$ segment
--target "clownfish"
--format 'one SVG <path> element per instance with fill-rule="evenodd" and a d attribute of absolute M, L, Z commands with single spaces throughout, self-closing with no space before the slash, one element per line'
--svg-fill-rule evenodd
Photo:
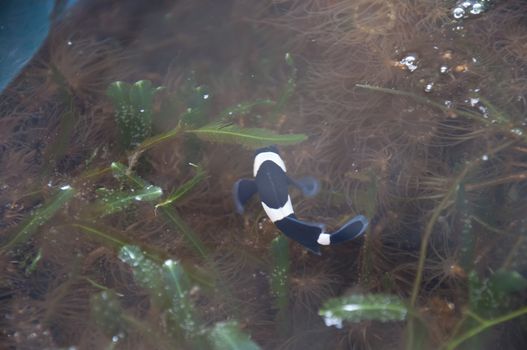
<path fill-rule="evenodd" d="M 352 240 L 362 235 L 368 226 L 368 220 L 362 215 L 355 216 L 334 233 L 326 233 L 324 224 L 304 222 L 295 216 L 289 192 L 289 185 L 296 187 L 302 191 L 305 196 L 312 197 L 318 192 L 320 186 L 317 180 L 311 177 L 307 177 L 296 180 L 289 177 L 286 173 L 286 166 L 275 145 L 256 150 L 253 169 L 254 179 L 240 179 L 233 185 L 233 196 L 237 212 L 242 214 L 246 203 L 254 194 L 258 193 L 263 208 L 269 218 L 281 232 L 291 239 L 301 244 L 310 251 L 320 256 L 320 245 L 332 245 Z"/>

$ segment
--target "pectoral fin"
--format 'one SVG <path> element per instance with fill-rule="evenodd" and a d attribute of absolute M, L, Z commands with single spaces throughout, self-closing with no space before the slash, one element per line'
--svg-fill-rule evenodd
<path fill-rule="evenodd" d="M 244 211 L 244 206 L 248 201 L 257 191 L 257 187 L 255 181 L 251 179 L 239 179 L 233 186 L 233 194 L 234 202 L 237 212 L 241 215 Z"/>
<path fill-rule="evenodd" d="M 309 176 L 308 176 L 297 179 L 288 178 L 291 185 L 295 186 L 296 187 L 301 190 L 305 197 L 312 197 L 316 195 L 319 191 L 320 189 L 320 184 L 318 180 L 313 177 Z"/>

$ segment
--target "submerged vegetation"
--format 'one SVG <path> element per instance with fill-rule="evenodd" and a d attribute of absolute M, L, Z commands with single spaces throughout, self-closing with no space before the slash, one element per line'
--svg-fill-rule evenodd
<path fill-rule="evenodd" d="M 0 230 L 2 348 L 155 349 L 522 349 L 526 346 L 527 300 L 527 228 L 526 49 L 521 39 L 527 37 L 526 4 L 520 0 L 482 2 L 485 12 L 458 17 L 453 12 L 460 2 L 427 0 L 183 1 L 154 2 L 96 1 L 80 5 L 50 31 L 49 39 L 37 56 L 3 93 L 0 102 Z M 363 240 L 324 250 L 322 257 L 312 255 L 280 235 L 257 204 L 249 204 L 245 217 L 235 215 L 231 195 L 232 183 L 252 172 L 252 149 L 277 143 L 292 173 L 315 176 L 323 185 L 317 198 L 302 199 L 293 191 L 296 212 L 332 227 L 356 213 L 367 215 L 371 224 Z"/>

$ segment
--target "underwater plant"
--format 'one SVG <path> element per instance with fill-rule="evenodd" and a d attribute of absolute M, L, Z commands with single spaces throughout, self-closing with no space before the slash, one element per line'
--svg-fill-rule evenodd
<path fill-rule="evenodd" d="M 523 349 L 525 345 L 525 229 L 526 161 L 522 44 L 525 2 L 521 0 L 498 2 L 481 15 L 455 19 L 451 14 L 457 2 L 429 0 L 352 1 L 348 0 L 297 1 L 293 0 L 198 2 L 187 0 L 138 5 L 115 0 L 87 4 L 53 31 L 51 39 L 0 98 L 0 180 L 1 272 L 2 348 L 139 349 L 143 348 L 264 349 L 394 349 Z M 235 216 L 231 190 L 237 178 L 250 175 L 251 149 L 274 143 L 283 144 L 282 155 L 291 173 L 312 175 L 322 183 L 316 201 L 290 193 L 298 214 L 319 221 L 331 216 L 330 229 L 343 224 L 352 213 L 362 212 L 371 220 L 367 234 L 359 242 L 334 248 L 320 259 L 282 237 L 257 203 L 250 203 L 250 217 Z M 146 112 L 128 116 L 138 134 L 118 119 L 120 106 Z M 118 85 L 114 101 L 104 93 L 114 81 L 129 81 Z M 131 91 L 141 92 L 140 104 L 131 103 Z M 324 325 L 325 317 L 343 325 L 341 329 Z"/>
<path fill-rule="evenodd" d="M 107 94 L 112 100 L 116 114 L 116 118 L 121 134 L 122 143 L 125 148 L 132 148 L 138 145 L 151 135 L 152 121 L 151 119 L 153 110 L 154 97 L 163 87 L 153 88 L 151 82 L 146 80 L 142 80 L 132 84 L 118 81 L 111 84 L 107 90 Z"/>

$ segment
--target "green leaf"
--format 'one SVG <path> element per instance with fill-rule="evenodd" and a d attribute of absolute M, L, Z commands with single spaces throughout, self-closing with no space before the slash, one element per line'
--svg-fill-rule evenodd
<path fill-rule="evenodd" d="M 196 175 L 191 179 L 186 182 L 169 195 L 169 197 L 156 205 L 155 208 L 161 207 L 172 203 L 178 200 L 184 196 L 194 188 L 198 184 L 205 178 L 205 173 L 200 166 L 196 166 Z"/>
<path fill-rule="evenodd" d="M 319 315 L 323 316 L 327 326 L 335 326 L 340 329 L 344 320 L 352 322 L 360 322 L 365 320 L 392 321 L 401 321 L 405 319 L 407 314 L 407 308 L 401 299 L 395 296 L 380 294 L 369 294 L 363 295 L 357 294 L 348 296 L 331 299 L 327 301 L 319 311 Z"/>
<path fill-rule="evenodd" d="M 107 90 L 107 94 L 114 104 L 116 120 L 121 134 L 121 142 L 127 148 L 132 148 L 138 145 L 145 139 L 151 135 L 152 127 L 152 114 L 153 102 L 155 94 L 163 88 L 153 88 L 151 82 L 147 80 L 142 80 L 132 84 L 119 81 L 110 84 Z"/>
<path fill-rule="evenodd" d="M 75 190 L 70 186 L 64 186 L 59 191 L 52 199 L 51 202 L 35 210 L 27 220 L 22 225 L 22 227 L 18 233 L 7 242 L 0 250 L 0 255 L 30 238 L 31 235 L 36 232 L 38 228 L 52 218 L 63 206 L 67 202 L 74 196 Z"/>
<path fill-rule="evenodd" d="M 516 271 L 512 271 L 498 270 L 491 276 L 489 280 L 490 288 L 496 293 L 510 293 L 519 292 L 527 288 L 527 280 L 520 274 Z"/>
<path fill-rule="evenodd" d="M 156 186 L 148 185 L 142 189 L 136 190 L 133 189 L 127 192 L 121 191 L 113 191 L 102 188 L 98 189 L 97 191 L 100 198 L 96 204 L 96 211 L 102 215 L 107 215 L 124 210 L 126 208 L 132 204 L 138 202 L 150 202 L 156 200 L 162 196 L 162 189 Z"/>
<path fill-rule="evenodd" d="M 171 105 L 178 105 L 182 108 L 184 108 L 183 112 L 179 115 L 179 123 L 184 126 L 190 128 L 194 128 L 202 126 L 206 123 L 207 117 L 209 113 L 211 97 L 207 87 L 197 83 L 194 71 L 190 74 L 175 95 L 170 96 L 169 101 Z"/>
<path fill-rule="evenodd" d="M 500 314 L 504 309 L 509 308 L 509 295 L 515 292 L 519 292 L 527 288 L 527 280 L 521 276 L 517 271 L 511 271 L 499 270 L 493 274 L 488 278 L 481 280 L 475 271 L 471 272 L 468 277 L 469 287 L 469 299 L 470 309 L 474 312 L 484 317 L 492 317 Z"/>
<path fill-rule="evenodd" d="M 219 123 L 211 123 L 201 128 L 192 130 L 186 130 L 186 132 L 195 134 L 202 139 L 208 141 L 222 143 L 239 144 L 249 149 L 253 149 L 274 144 L 281 145 L 289 145 L 299 143 L 307 139 L 307 136 L 303 134 L 277 134 L 270 130 L 261 128 L 241 128 L 235 125 L 230 125 L 226 126 Z"/>
<path fill-rule="evenodd" d="M 116 107 L 129 103 L 129 96 L 130 84 L 125 82 L 117 81 L 109 85 L 106 92 L 107 95 L 112 101 Z"/>
<path fill-rule="evenodd" d="M 216 323 L 214 327 L 208 335 L 214 350 L 257 350 L 261 348 L 251 340 L 249 336 L 240 331 L 238 324 L 235 322 L 231 321 L 229 322 L 222 322 Z"/>

